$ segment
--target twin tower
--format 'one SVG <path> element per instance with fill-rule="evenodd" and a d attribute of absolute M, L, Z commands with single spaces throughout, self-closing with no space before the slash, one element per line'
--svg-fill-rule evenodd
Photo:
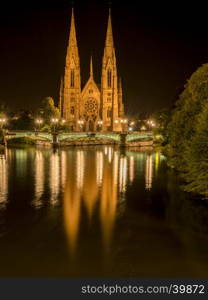
<path fill-rule="evenodd" d="M 124 107 L 122 97 L 122 92 L 121 79 L 118 79 L 117 70 L 115 51 L 113 38 L 111 18 L 111 12 L 109 11 L 107 30 L 105 45 L 102 64 L 101 85 L 100 89 L 93 78 L 93 70 L 92 57 L 90 63 L 90 75 L 88 80 L 83 89 L 81 89 L 80 63 L 77 43 L 73 8 L 72 10 L 71 23 L 69 41 L 67 51 L 64 77 L 61 82 L 59 107 L 61 112 L 61 116 L 69 123 L 72 131 L 121 131 L 124 120 Z"/>

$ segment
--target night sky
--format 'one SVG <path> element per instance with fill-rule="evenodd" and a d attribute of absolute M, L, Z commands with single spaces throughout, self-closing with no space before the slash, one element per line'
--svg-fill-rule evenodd
<path fill-rule="evenodd" d="M 126 112 L 130 115 L 141 112 L 152 112 L 172 105 L 183 88 L 186 81 L 195 70 L 201 65 L 208 62 L 208 33 L 207 10 L 200 0 L 191 5 L 190 1 L 166 1 L 166 5 L 160 1 L 119 1 L 112 0 L 112 21 L 118 68 L 119 73 L 123 78 L 124 98 Z M 52 96 L 58 102 L 60 78 L 64 70 L 65 57 L 69 31 L 71 12 L 71 2 L 59 0 L 55 2 L 35 0 L 26 3 L 18 1 L 1 3 L 0 20 L 0 102 L 4 102 L 14 109 L 32 109 L 37 107 L 45 96 Z M 77 35 L 81 67 L 82 85 L 88 80 L 90 55 L 93 55 L 94 70 L 96 82 L 100 84 L 102 58 L 104 46 L 108 13 L 108 0 L 102 0 L 93 1 L 87 0 L 76 0 L 74 4 Z"/>

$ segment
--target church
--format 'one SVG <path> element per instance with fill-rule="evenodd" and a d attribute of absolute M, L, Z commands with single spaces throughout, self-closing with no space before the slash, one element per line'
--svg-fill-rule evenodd
<path fill-rule="evenodd" d="M 71 25 L 67 51 L 64 75 L 61 81 L 59 107 L 62 116 L 70 126 L 72 131 L 85 131 L 92 132 L 101 131 L 105 132 L 110 131 L 122 131 L 127 122 L 124 118 L 124 108 L 122 96 L 122 87 L 121 78 L 118 79 L 116 59 L 112 29 L 111 14 L 110 9 L 108 20 L 106 37 L 102 62 L 101 80 L 100 89 L 94 80 L 93 71 L 93 67 L 92 56 L 90 62 L 90 70 L 89 78 L 83 89 L 81 89 L 80 61 L 75 28 L 74 12 L 72 8 Z"/>

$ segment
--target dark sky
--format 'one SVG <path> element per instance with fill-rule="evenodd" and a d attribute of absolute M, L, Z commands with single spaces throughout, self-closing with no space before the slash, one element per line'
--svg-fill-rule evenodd
<path fill-rule="evenodd" d="M 191 1 L 138 1 L 134 0 L 118 1 L 112 0 L 112 20 L 118 67 L 119 72 L 123 79 L 124 99 L 127 113 L 132 114 L 143 111 L 151 112 L 169 106 L 174 102 L 190 75 L 201 65 L 208 62 L 208 33 L 207 10 L 202 1 L 191 3 Z M 0 102 L 5 102 L 13 108 L 36 108 L 44 96 L 52 96 L 57 102 L 58 98 L 60 79 L 64 66 L 71 12 L 71 2 L 62 0 L 52 1 L 32 1 L 25 2 L 18 1 L 1 3 L 0 22 Z M 108 12 L 108 0 L 75 0 L 75 19 L 80 57 L 82 82 L 86 82 L 88 76 L 90 55 L 93 54 L 94 67 L 96 82 L 100 82 L 101 65 L 105 38 Z"/>

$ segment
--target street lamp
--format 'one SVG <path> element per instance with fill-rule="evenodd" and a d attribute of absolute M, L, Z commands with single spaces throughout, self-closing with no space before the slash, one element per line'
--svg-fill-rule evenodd
<path fill-rule="evenodd" d="M 36 125 L 37 123 L 38 129 L 39 131 L 40 129 L 40 125 L 43 124 L 43 120 L 39 118 L 35 120 Z"/>
<path fill-rule="evenodd" d="M 99 129 L 100 131 L 103 124 L 103 121 L 102 120 L 98 120 L 97 123 L 99 127 Z"/>
<path fill-rule="evenodd" d="M 55 133 L 56 125 L 58 124 L 59 120 L 58 118 L 52 118 L 51 121 L 52 122 L 54 127 L 53 128 Z"/>
<path fill-rule="evenodd" d="M 141 128 L 141 131 L 145 131 L 146 129 L 145 125 L 144 127 L 143 125 Z"/>
<path fill-rule="evenodd" d="M 5 117 L 1 117 L 0 120 L 0 128 L 2 129 L 4 125 L 5 125 L 7 120 L 6 119 Z"/>
<path fill-rule="evenodd" d="M 103 121 L 101 120 L 100 120 L 96 123 L 100 126 L 102 126 L 103 125 Z"/>
<path fill-rule="evenodd" d="M 123 132 L 126 128 L 127 122 L 128 124 L 128 119 L 121 119 L 120 121 L 122 125 L 122 130 Z"/>
<path fill-rule="evenodd" d="M 82 120 L 78 120 L 77 122 L 80 127 L 81 130 L 83 125 L 84 125 L 84 121 Z"/>

